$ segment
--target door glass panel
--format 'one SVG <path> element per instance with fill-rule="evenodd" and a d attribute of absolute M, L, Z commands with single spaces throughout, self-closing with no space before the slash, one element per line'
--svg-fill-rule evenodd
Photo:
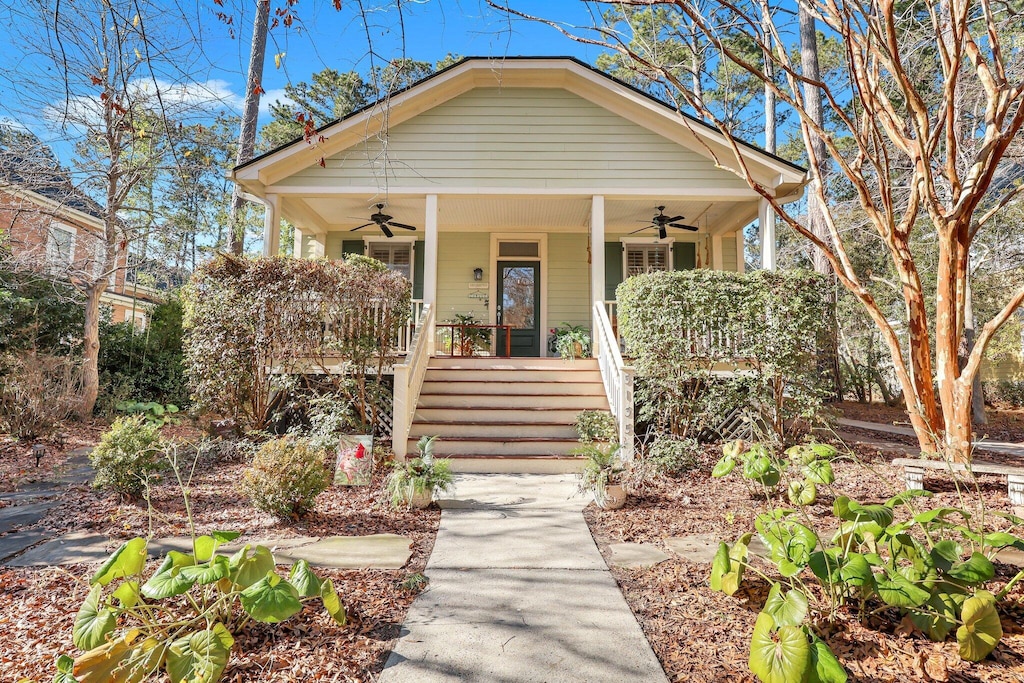
<path fill-rule="evenodd" d="M 502 267 L 502 288 L 503 324 L 508 325 L 516 329 L 531 329 L 535 327 L 534 317 L 536 296 L 534 275 L 535 267 Z"/>
<path fill-rule="evenodd" d="M 527 257 L 539 257 L 539 244 L 536 242 L 499 242 L 499 257 L 516 257 L 520 258 Z"/>

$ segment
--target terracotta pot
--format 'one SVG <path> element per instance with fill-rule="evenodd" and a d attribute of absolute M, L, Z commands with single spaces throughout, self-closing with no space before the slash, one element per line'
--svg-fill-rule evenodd
<path fill-rule="evenodd" d="M 427 491 L 419 491 L 413 494 L 413 496 L 407 501 L 410 508 L 417 509 L 422 509 L 428 507 L 431 503 L 433 499 L 433 492 L 429 490 Z"/>
<path fill-rule="evenodd" d="M 622 485 L 618 484 L 612 484 L 605 487 L 605 494 L 603 502 L 598 502 L 598 505 L 604 509 L 621 509 L 625 504 L 627 495 Z"/>

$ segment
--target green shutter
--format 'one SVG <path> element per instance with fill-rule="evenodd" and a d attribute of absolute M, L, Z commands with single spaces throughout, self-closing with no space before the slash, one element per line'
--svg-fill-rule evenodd
<path fill-rule="evenodd" d="M 616 288 L 622 282 L 623 264 L 623 250 L 621 242 L 606 242 L 605 245 L 605 300 L 616 300 Z"/>
<path fill-rule="evenodd" d="M 413 255 L 413 288 L 412 297 L 415 299 L 423 299 L 424 262 L 425 242 L 421 240 L 414 242 Z"/>
<path fill-rule="evenodd" d="M 355 254 L 364 255 L 364 242 L 361 240 L 344 240 L 342 243 L 342 257 L 348 254 Z"/>
<path fill-rule="evenodd" d="M 688 270 L 696 268 L 696 243 L 690 242 L 677 242 L 673 243 L 673 270 Z"/>

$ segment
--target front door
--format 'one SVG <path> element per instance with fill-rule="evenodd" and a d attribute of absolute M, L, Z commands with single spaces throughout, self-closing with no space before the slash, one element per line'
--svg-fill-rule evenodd
<path fill-rule="evenodd" d="M 528 262 L 498 261 L 497 266 L 499 274 L 497 296 L 498 301 L 497 314 L 497 324 L 511 326 L 510 354 L 514 357 L 539 357 L 541 349 L 540 306 L 540 262 Z M 504 353 L 506 343 L 503 332 L 498 334 L 498 353 Z"/>

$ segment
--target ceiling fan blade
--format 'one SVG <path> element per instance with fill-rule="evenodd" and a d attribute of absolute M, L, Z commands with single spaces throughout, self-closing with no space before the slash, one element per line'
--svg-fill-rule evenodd
<path fill-rule="evenodd" d="M 678 216 L 664 218 L 661 222 L 668 223 L 672 223 L 676 221 L 684 219 L 684 216 L 680 215 L 676 215 Z"/>
<path fill-rule="evenodd" d="M 673 223 L 669 223 L 668 226 L 675 228 L 687 230 L 695 232 L 699 231 L 699 227 L 683 224 Z"/>
<path fill-rule="evenodd" d="M 647 225 L 646 227 L 640 228 L 629 233 L 630 235 L 638 233 L 654 227 L 653 225 Z"/>
<path fill-rule="evenodd" d="M 663 240 L 667 238 L 667 231 L 664 225 L 660 225 L 662 226 L 659 226 L 659 239 Z"/>
<path fill-rule="evenodd" d="M 391 238 L 395 235 L 391 232 L 386 224 L 382 224 L 381 223 L 380 228 L 385 235 L 386 237 Z"/>
<path fill-rule="evenodd" d="M 388 226 L 414 231 L 418 229 L 413 226 L 401 223 L 390 221 Z"/>
<path fill-rule="evenodd" d="M 371 222 L 372 223 L 367 223 L 363 225 L 361 225 L 350 230 L 351 231 L 356 231 L 369 226 L 375 225 L 375 223 Z"/>

